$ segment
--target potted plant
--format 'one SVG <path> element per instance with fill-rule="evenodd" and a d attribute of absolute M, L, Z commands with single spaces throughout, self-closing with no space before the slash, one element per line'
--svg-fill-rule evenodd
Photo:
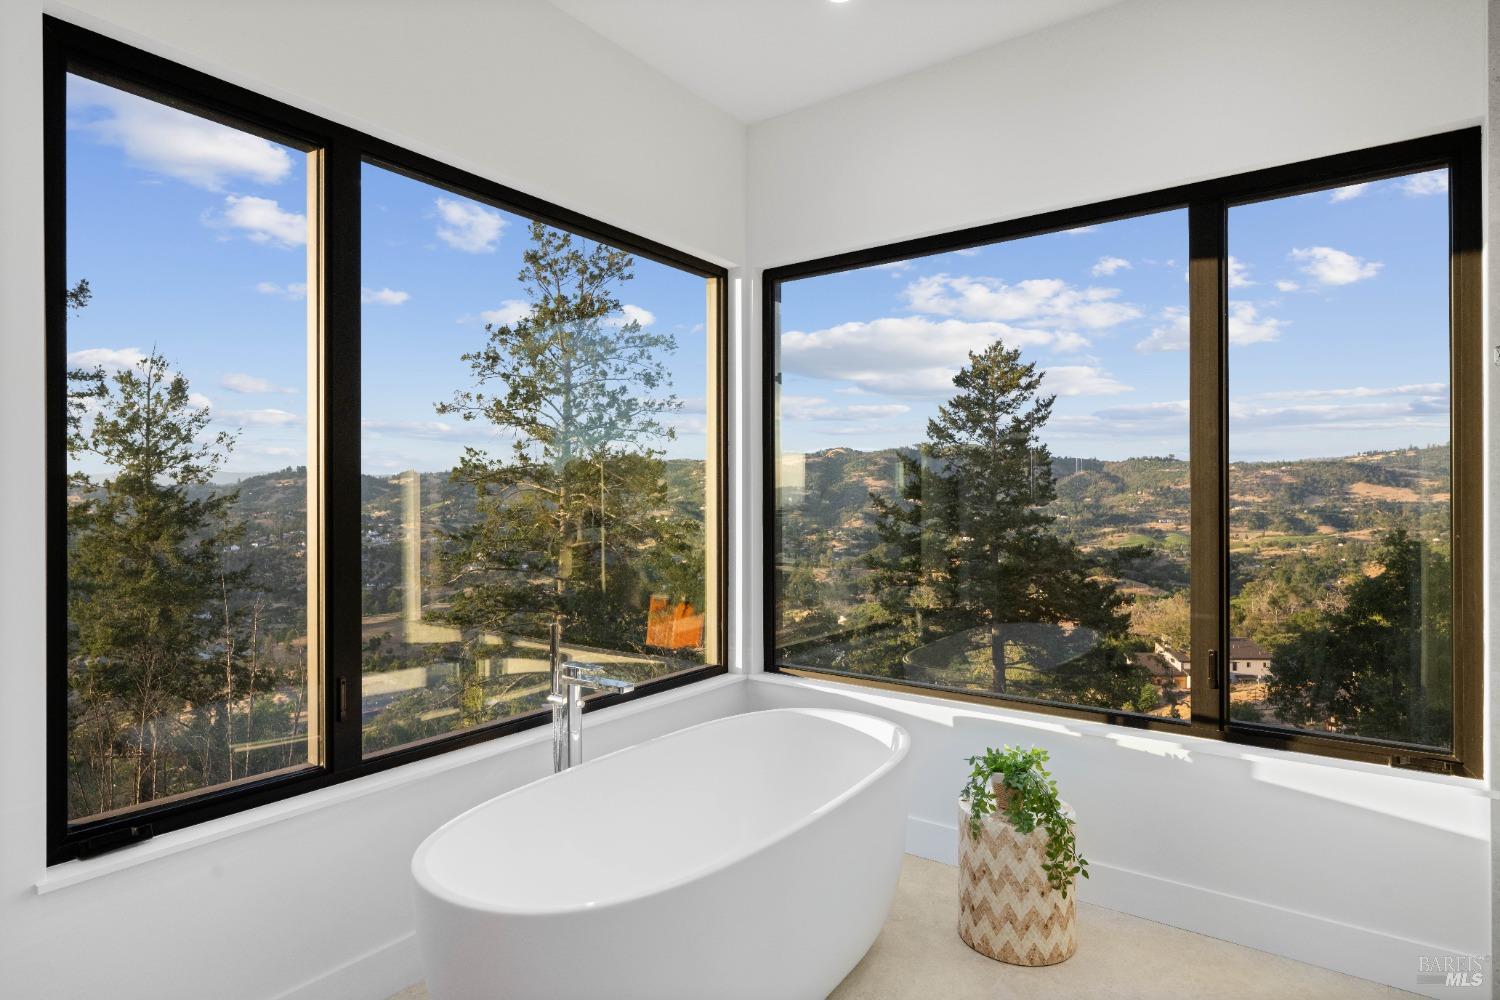
<path fill-rule="evenodd" d="M 1043 765 L 1049 757 L 1044 749 L 1005 746 L 967 759 L 972 769 L 960 800 L 959 860 L 961 877 L 959 934 L 966 944 L 987 957 L 1022 966 L 1052 965 L 1067 959 L 1076 951 L 1074 884 L 1077 876 L 1088 877 L 1087 861 L 1077 850 L 1074 812 L 1058 796 L 1057 785 Z"/>

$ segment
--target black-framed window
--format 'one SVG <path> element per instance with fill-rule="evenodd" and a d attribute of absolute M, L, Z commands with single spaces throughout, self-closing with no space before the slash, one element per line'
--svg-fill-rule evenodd
<path fill-rule="evenodd" d="M 589 709 L 722 673 L 724 269 L 50 18 L 45 22 L 48 335 L 49 863 L 59 862 L 545 722 L 551 632 L 558 630 L 564 655 L 603 662 L 637 680 L 633 695 L 591 697 Z"/>
<path fill-rule="evenodd" d="M 765 275 L 766 504 L 769 668 L 1220 738 L 1473 775 L 1481 773 L 1480 439 L 1477 128 L 769 270 Z"/>

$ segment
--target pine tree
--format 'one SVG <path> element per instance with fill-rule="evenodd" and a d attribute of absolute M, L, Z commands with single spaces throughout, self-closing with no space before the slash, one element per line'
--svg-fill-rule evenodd
<path fill-rule="evenodd" d="M 475 491 L 479 519 L 450 536 L 447 561 L 463 588 L 453 599 L 448 619 L 464 630 L 542 635 L 555 622 L 575 641 L 617 645 L 645 632 L 640 595 L 653 556 L 659 563 L 674 553 L 669 541 L 684 530 L 670 515 L 660 444 L 674 437 L 663 419 L 680 408 L 664 361 L 677 347 L 671 335 L 650 331 L 625 314 L 616 290 L 634 277 L 632 255 L 534 222 L 519 279 L 531 304 L 528 314 L 512 323 L 487 325 L 484 347 L 466 355 L 475 386 L 436 406 L 439 412 L 486 423 L 514 440 L 507 456 L 469 447 L 452 477 Z"/>
<path fill-rule="evenodd" d="M 75 453 L 83 447 L 81 433 L 83 420 L 91 404 L 104 398 L 107 392 L 103 367 L 97 365 L 91 368 L 71 368 L 67 370 L 66 379 L 68 384 L 66 410 L 67 444 L 70 453 Z M 69 311 L 76 315 L 92 301 L 92 292 L 88 279 L 80 279 L 74 286 L 66 290 L 66 304 Z"/>
<path fill-rule="evenodd" d="M 178 790 L 158 766 L 158 751 L 169 734 L 161 731 L 194 707 L 222 704 L 216 725 L 225 762 L 229 761 L 229 711 L 237 665 L 230 636 L 236 627 L 219 599 L 239 586 L 240 574 L 226 570 L 221 555 L 241 534 L 230 515 L 235 494 L 205 492 L 234 442 L 230 433 L 207 434 L 209 412 L 191 403 L 188 381 L 155 352 L 134 368 L 124 369 L 106 381 L 91 422 L 80 424 L 70 445 L 76 457 L 86 456 L 103 469 L 94 477 L 75 466 L 74 483 L 79 492 L 69 510 L 68 598 L 71 684 L 83 701 L 112 706 L 125 717 L 134 769 L 129 800 L 138 803 Z M 94 806 L 112 808 L 115 787 L 106 781 Z M 194 788 L 213 781 L 209 764 L 188 783 Z M 113 734 L 104 750 L 114 753 Z"/>
<path fill-rule="evenodd" d="M 918 642 L 978 626 L 988 630 L 993 691 L 1007 691 L 1008 648 L 1024 642 L 1025 624 L 1040 623 L 1087 629 L 1097 640 L 1090 651 L 1048 671 L 1032 695 L 1128 708 L 1142 695 L 1144 677 L 1128 666 L 1118 646 L 1127 625 L 1122 596 L 1100 574 L 1101 565 L 1051 530 L 1054 518 L 1047 509 L 1055 497 L 1051 456 L 1038 435 L 1051 413 L 1054 397 L 1039 395 L 1045 374 L 998 341 L 970 357 L 953 381 L 958 392 L 938 409 L 919 454 L 904 457 L 900 501 L 872 497 L 878 543 L 868 560 L 880 599 Z"/>

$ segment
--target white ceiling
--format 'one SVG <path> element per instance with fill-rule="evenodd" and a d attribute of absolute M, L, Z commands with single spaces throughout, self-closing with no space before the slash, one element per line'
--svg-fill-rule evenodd
<path fill-rule="evenodd" d="M 828 0 L 550 0 L 553 4 L 693 92 L 747 123 L 768 118 L 888 79 L 1120 2 L 1116 0 L 849 0 L 838 4 Z"/>

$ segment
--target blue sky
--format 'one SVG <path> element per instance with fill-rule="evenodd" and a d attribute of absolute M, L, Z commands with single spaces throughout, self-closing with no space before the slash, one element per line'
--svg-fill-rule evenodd
<path fill-rule="evenodd" d="M 968 352 L 1000 338 L 1047 371 L 1043 388 L 1059 397 L 1043 437 L 1055 454 L 1116 459 L 1142 455 L 1187 454 L 1187 220 L 1185 211 L 1173 211 L 783 284 L 782 289 L 782 447 L 791 453 L 835 446 L 874 448 L 917 443 Z M 1230 444 L 1235 460 L 1315 457 L 1448 441 L 1447 174 L 1436 172 L 1231 208 L 1230 217 Z"/>
<path fill-rule="evenodd" d="M 211 410 L 214 430 L 233 430 L 240 435 L 223 478 L 305 464 L 307 427 L 306 216 L 307 156 L 296 150 L 79 77 L 68 78 L 68 277 L 89 279 L 94 301 L 69 321 L 68 349 L 71 363 L 118 369 L 157 349 L 188 377 L 197 401 Z M 363 424 L 362 466 L 371 473 L 450 468 L 467 444 L 504 444 L 478 426 L 435 414 L 434 404 L 469 384 L 461 354 L 483 345 L 484 323 L 512 317 L 525 308 L 516 278 L 528 239 L 529 221 L 368 164 L 363 171 L 362 372 Z M 705 280 L 637 257 L 634 279 L 617 291 L 628 317 L 676 339 L 678 349 L 666 359 L 682 408 L 671 420 L 678 438 L 662 445 L 674 457 L 704 457 L 707 385 Z"/>
<path fill-rule="evenodd" d="M 1044 387 L 1059 397 L 1045 436 L 1055 453 L 1105 458 L 1187 453 L 1186 213 L 1176 211 L 785 284 L 782 297 L 782 442 L 789 452 L 836 446 L 872 448 L 915 443 L 969 351 L 1001 338 L 1048 371 Z M 225 473 L 239 475 L 306 462 L 306 154 L 75 76 L 69 86 L 69 279 L 89 278 L 95 301 L 69 324 L 69 353 L 76 364 L 128 365 L 155 347 L 182 369 L 219 428 L 240 434 Z M 1231 454 L 1237 460 L 1310 457 L 1447 441 L 1447 177 L 1440 171 L 1231 209 Z M 484 323 L 513 317 L 525 307 L 517 280 L 528 221 L 368 164 L 363 171 L 363 468 L 373 473 L 450 467 L 467 444 L 506 446 L 483 427 L 437 415 L 432 405 L 468 383 L 459 355 L 482 344 Z M 679 438 L 663 445 L 673 457 L 703 457 L 707 376 L 704 279 L 638 258 L 635 279 L 618 292 L 628 314 L 678 342 L 667 362 L 684 409 L 673 420 Z"/>

